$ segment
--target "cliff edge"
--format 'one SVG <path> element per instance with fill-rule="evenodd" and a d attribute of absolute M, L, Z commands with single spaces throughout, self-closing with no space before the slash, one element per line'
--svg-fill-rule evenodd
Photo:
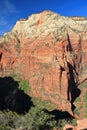
<path fill-rule="evenodd" d="M 75 99 L 79 96 L 81 92 L 78 87 L 78 85 L 82 83 L 86 78 L 87 76 L 86 69 L 84 74 L 84 69 L 87 65 L 87 43 L 86 45 L 87 39 L 87 25 L 76 21 L 77 20 L 72 18 L 61 16 L 48 10 L 49 11 L 44 11 L 38 14 L 34 14 L 30 16 L 30 17 L 26 19 L 22 19 L 18 21 L 17 22 L 11 31 L 12 32 L 5 33 L 3 37 L 0 37 L 0 74 L 1 76 L 5 76 L 9 75 L 16 74 L 29 81 L 31 88 L 30 94 L 35 97 L 39 98 L 46 101 L 47 100 L 54 104 L 55 104 L 56 108 L 63 111 L 67 111 L 73 114 L 73 109 L 75 108 L 74 103 Z"/>

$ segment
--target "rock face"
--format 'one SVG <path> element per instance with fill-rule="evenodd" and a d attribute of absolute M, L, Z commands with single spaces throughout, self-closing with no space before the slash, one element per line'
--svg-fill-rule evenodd
<path fill-rule="evenodd" d="M 86 130 L 87 128 L 87 118 L 83 118 L 85 119 L 79 120 L 77 122 L 77 126 L 72 126 L 68 124 L 62 129 L 64 130 L 68 130 L 66 129 L 70 130 L 68 129 L 75 130 Z"/>
<path fill-rule="evenodd" d="M 48 100 L 50 101 L 57 106 L 57 108 L 64 111 L 68 111 L 72 114 L 73 107 L 73 103 L 76 97 L 79 96 L 80 92 L 78 88 L 77 87 L 80 82 L 81 81 L 85 79 L 87 75 L 83 75 L 84 67 L 86 67 L 87 65 L 87 46 L 86 41 L 87 43 L 87 37 L 86 24 L 79 23 L 74 19 L 66 17 L 61 16 L 53 12 L 49 11 L 45 11 L 43 12 L 38 14 L 32 15 L 27 19 L 22 19 L 16 23 L 14 27 L 11 32 L 5 33 L 3 37 L 0 37 L 0 75 L 3 76 L 10 75 L 16 73 L 16 74 L 21 76 L 25 79 L 29 80 L 29 81 L 31 88 L 31 95 L 32 95 L 39 98 L 43 100 Z"/>

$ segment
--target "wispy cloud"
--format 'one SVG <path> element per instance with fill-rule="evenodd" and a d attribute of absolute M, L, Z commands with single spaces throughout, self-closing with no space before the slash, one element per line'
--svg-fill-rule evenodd
<path fill-rule="evenodd" d="M 11 28 L 12 24 L 12 21 L 11 23 L 12 19 L 11 21 L 8 20 L 9 18 L 10 17 L 16 13 L 18 13 L 18 12 L 14 4 L 10 2 L 12 1 L 9 0 L 3 0 L 5 1 L 0 1 L 0 33 L 1 35 L 3 31 L 3 34 L 5 29 L 9 30 Z"/>
<path fill-rule="evenodd" d="M 5 0 L 4 3 L 4 5 L 6 12 L 13 13 L 17 13 L 18 12 L 16 8 L 9 0 Z"/>

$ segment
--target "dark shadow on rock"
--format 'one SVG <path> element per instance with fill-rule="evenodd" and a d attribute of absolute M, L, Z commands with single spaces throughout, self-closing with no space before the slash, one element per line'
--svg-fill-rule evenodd
<path fill-rule="evenodd" d="M 65 130 L 73 130 L 73 128 L 68 128 Z"/>
<path fill-rule="evenodd" d="M 72 104 L 71 108 L 73 112 L 75 108 L 76 108 L 74 104 L 73 104 L 76 98 L 80 96 L 81 92 L 81 91 L 78 87 L 78 74 L 75 69 L 75 65 L 74 67 L 69 63 L 68 62 L 69 73 L 68 86 L 68 90 L 67 95 L 68 93 L 68 99 L 71 103 Z"/>
<path fill-rule="evenodd" d="M 73 112 L 75 108 L 76 108 L 74 104 L 73 104 L 76 98 L 80 96 L 81 92 L 81 91 L 78 87 L 78 74 L 75 69 L 75 65 L 74 67 L 69 63 L 68 62 L 69 73 L 68 86 L 68 93 L 67 91 L 68 96 L 68 100 L 71 102 L 72 106 L 71 107 L 73 108 L 71 108 Z"/>
<path fill-rule="evenodd" d="M 75 112 L 73 111 L 77 108 L 76 107 L 73 103 L 71 107 L 72 112 Z"/>
<path fill-rule="evenodd" d="M 70 100 L 72 104 L 78 96 L 81 94 L 81 90 L 77 86 L 78 86 L 78 75 L 75 69 L 70 63 L 68 63 L 68 67 L 69 67 L 69 80 L 68 80 L 68 100 Z M 70 97 L 70 95 L 72 96 Z M 70 99 L 71 98 L 71 99 Z"/>
<path fill-rule="evenodd" d="M 68 42 L 67 51 L 73 52 L 73 49 L 71 45 L 70 37 L 68 33 L 67 34 L 67 40 Z"/>
<path fill-rule="evenodd" d="M 87 128 L 83 129 L 79 129 L 82 130 L 87 130 Z"/>
<path fill-rule="evenodd" d="M 63 119 L 64 119 L 68 120 L 69 118 L 69 120 L 75 118 L 66 111 L 62 112 L 64 111 L 56 110 L 56 109 L 50 112 L 52 115 L 55 115 L 56 120 Z"/>
<path fill-rule="evenodd" d="M 19 89 L 19 87 L 18 89 L 19 85 L 17 81 L 16 81 L 11 77 L 3 77 L 5 78 L 0 78 L 0 110 L 4 110 L 7 109 L 17 112 L 19 114 L 23 114 L 27 112 L 28 112 L 28 111 L 33 104 L 31 100 L 31 97 L 24 93 L 24 91 Z"/>

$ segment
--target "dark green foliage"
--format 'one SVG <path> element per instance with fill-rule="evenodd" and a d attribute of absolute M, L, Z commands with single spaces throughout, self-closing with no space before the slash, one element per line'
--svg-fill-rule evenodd
<path fill-rule="evenodd" d="M 85 116 L 87 119 L 87 91 L 84 96 L 84 100 L 85 106 Z"/>
<path fill-rule="evenodd" d="M 81 75 L 86 74 L 87 72 L 87 66 L 84 66 L 81 71 Z"/>
<path fill-rule="evenodd" d="M 15 123 L 19 118 L 20 116 L 16 113 L 8 110 L 8 111 L 1 112 L 0 110 L 0 130 L 11 130 L 11 128 L 15 128 Z"/>
<path fill-rule="evenodd" d="M 29 112 L 30 113 L 28 113 L 24 116 L 21 117 L 19 121 L 16 122 L 16 125 L 18 128 L 21 127 L 24 129 L 31 130 L 35 130 L 33 129 L 38 130 L 44 130 L 45 128 L 49 128 L 49 129 L 54 127 L 56 125 L 56 121 L 54 120 L 54 116 L 49 114 L 46 112 L 44 112 L 46 111 L 37 107 L 32 107 Z"/>
<path fill-rule="evenodd" d="M 59 121 L 58 119 L 57 127 L 59 130 L 63 130 L 64 126 L 67 124 L 72 124 L 70 125 L 76 126 L 77 125 L 76 120 L 76 119 L 69 120 L 65 119 L 60 119 Z"/>
<path fill-rule="evenodd" d="M 76 124 L 76 120 L 74 119 L 63 119 L 55 120 L 55 116 L 51 114 L 46 110 L 42 109 L 38 107 L 32 107 L 29 111 L 29 112 L 24 115 L 19 115 L 16 113 L 15 112 L 7 111 L 1 112 L 0 110 L 0 130 L 13 130 L 11 129 L 18 130 L 20 128 L 22 128 L 22 130 L 46 130 L 44 129 L 49 130 L 53 130 L 54 127 L 58 129 L 62 130 L 63 128 L 66 124 L 71 124 L 75 126 Z"/>
<path fill-rule="evenodd" d="M 31 99 L 35 106 L 40 107 L 38 108 L 45 109 L 46 108 L 50 111 L 56 108 L 56 105 L 50 102 L 50 100 L 46 100 L 42 101 L 40 98 L 32 97 L 32 99 Z"/>
<path fill-rule="evenodd" d="M 55 116 L 51 114 L 47 110 L 39 108 L 40 107 L 31 107 L 31 108 L 28 113 L 27 113 L 24 115 L 18 115 L 17 113 L 9 111 L 7 111 L 1 112 L 0 110 L 0 130 L 18 130 L 20 128 L 23 130 L 53 130 L 55 128 L 62 130 L 65 125 L 67 124 L 71 124 L 75 126 L 76 124 L 76 120 L 74 119 L 61 119 L 55 120 Z"/>
<path fill-rule="evenodd" d="M 80 85 L 80 89 L 87 88 L 87 82 L 84 82 Z"/>
<path fill-rule="evenodd" d="M 83 90 L 87 89 L 87 82 L 83 82 L 80 86 L 81 90 L 84 91 L 83 100 L 85 108 L 83 109 L 85 109 L 84 114 L 84 115 L 87 119 L 87 92 Z"/>
<path fill-rule="evenodd" d="M 26 80 L 20 80 L 19 83 L 20 89 L 24 90 L 25 93 L 28 93 L 30 91 L 29 82 Z"/>
<path fill-rule="evenodd" d="M 8 111 L 3 111 L 5 112 L 0 111 L 0 130 L 18 130 L 20 127 L 23 130 L 53 130 L 54 127 L 59 129 L 63 129 L 63 127 L 66 123 L 71 124 L 69 123 L 73 124 L 73 120 L 69 119 L 71 120 L 64 119 L 65 117 L 61 119 L 60 118 L 56 119 L 56 115 L 48 111 L 50 111 L 54 109 L 54 104 L 53 106 L 49 100 L 43 101 L 39 100 L 41 99 L 32 98 L 33 104 L 35 105 L 30 105 L 31 103 L 31 98 L 23 92 L 23 90 L 27 93 L 29 88 L 29 85 L 27 81 L 25 80 L 21 80 L 21 78 L 18 79 L 15 75 L 14 77 L 14 81 L 12 77 L 1 78 L 1 80 L 0 80 L 2 85 L 1 86 L 3 91 L 1 92 L 0 97 L 2 93 L 2 98 L 4 94 L 4 97 L 5 101 L 3 101 L 4 104 L 11 105 L 11 109 L 9 109 L 17 112 Z M 12 98 L 12 101 L 8 103 L 6 99 L 9 99 L 9 102 Z M 20 115 L 16 113 L 16 112 L 20 113 L 20 114 L 26 114 L 24 115 Z M 14 106 L 12 105 L 14 102 L 15 100 L 15 104 Z M 27 111 L 25 111 L 25 108 L 27 107 Z M 6 95 L 7 93 L 8 92 L 8 95 Z M 48 110 L 44 109 L 47 108 Z M 28 104 L 30 106 L 27 106 Z M 8 91 L 7 90 L 8 87 Z M 22 90 L 20 89 L 24 89 Z M 19 112 L 23 112 L 21 113 Z M 4 89 L 5 88 L 7 89 Z M 8 97 L 10 98 L 7 98 Z M 32 106 L 34 107 L 31 107 Z M 26 112 L 28 113 L 25 113 Z"/>
<path fill-rule="evenodd" d="M 74 103 L 74 104 L 76 107 L 74 110 L 74 114 L 75 114 L 79 116 L 81 112 L 82 108 L 82 103 L 80 97 L 77 97 Z"/>
<path fill-rule="evenodd" d="M 17 81 L 20 89 L 24 91 L 25 93 L 29 93 L 30 89 L 29 82 L 28 80 L 25 80 L 21 78 L 15 74 L 11 76 L 14 78 L 13 79 Z"/>

